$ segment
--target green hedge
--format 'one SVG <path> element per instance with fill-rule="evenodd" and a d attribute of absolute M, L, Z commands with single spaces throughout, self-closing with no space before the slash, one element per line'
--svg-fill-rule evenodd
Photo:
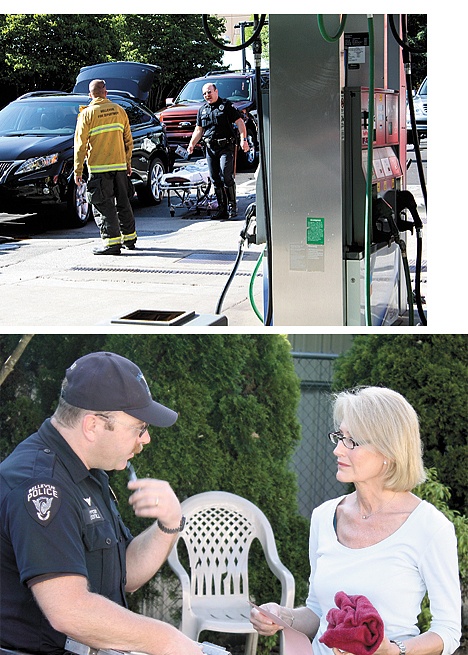
<path fill-rule="evenodd" d="M 165 429 L 151 428 L 152 442 L 133 462 L 139 476 L 149 475 L 169 480 L 180 500 L 206 490 L 224 490 L 244 496 L 260 507 L 272 524 L 280 557 L 296 579 L 296 603 L 304 603 L 308 589 L 308 521 L 299 515 L 297 504 L 297 480 L 290 468 L 290 460 L 301 435 L 296 413 L 300 392 L 300 383 L 295 373 L 287 339 L 280 335 L 170 335 L 36 335 L 2 387 L 1 425 L 1 447 L 3 456 L 38 426 L 54 409 L 65 370 L 77 357 L 94 350 L 111 350 L 129 358 L 140 366 L 156 399 L 179 411 L 179 418 L 175 426 Z M 258 548 L 253 548 L 250 568 L 250 589 L 253 599 L 259 603 L 280 599 L 280 585 L 270 573 Z M 119 507 L 126 523 L 136 535 L 148 525 L 147 521 L 136 518 L 128 505 L 127 475 L 123 472 L 111 474 L 112 487 L 120 500 Z M 3 362 L 12 351 L 19 336 L 0 336 L 0 353 Z M 132 607 L 136 609 L 143 598 L 152 598 L 151 584 L 131 598 Z M 269 640 L 261 640 L 259 653 L 270 646 Z"/>
<path fill-rule="evenodd" d="M 420 418 L 421 434 L 424 445 L 424 459 L 426 467 L 437 469 L 440 481 L 451 489 L 449 506 L 463 514 L 468 506 L 468 434 L 466 416 L 466 409 L 468 393 L 468 335 L 430 335 L 377 335 L 355 336 L 352 348 L 337 360 L 334 378 L 334 389 L 339 390 L 360 384 L 390 387 L 403 394 L 414 407 Z"/>

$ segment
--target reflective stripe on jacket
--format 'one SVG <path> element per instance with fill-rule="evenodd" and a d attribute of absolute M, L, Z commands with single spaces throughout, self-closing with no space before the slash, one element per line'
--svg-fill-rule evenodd
<path fill-rule="evenodd" d="M 79 113 L 75 134 L 74 153 L 74 175 L 81 177 L 85 158 L 90 173 L 99 173 L 117 171 L 126 171 L 131 162 L 133 143 L 127 112 L 121 107 L 105 98 L 96 98 Z"/>

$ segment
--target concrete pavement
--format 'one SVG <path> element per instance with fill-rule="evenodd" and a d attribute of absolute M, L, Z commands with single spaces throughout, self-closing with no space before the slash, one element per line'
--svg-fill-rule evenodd
<path fill-rule="evenodd" d="M 88 327 L 103 325 L 139 310 L 195 312 L 197 316 L 213 319 L 219 300 L 237 257 L 246 208 L 255 198 L 255 183 L 252 174 L 239 174 L 238 179 L 239 217 L 230 221 L 213 221 L 204 213 L 187 215 L 186 209 L 177 209 L 174 218 L 170 216 L 167 199 L 157 206 L 144 208 L 136 206 L 136 219 L 138 236 L 137 249 L 133 251 L 123 250 L 121 256 L 95 256 L 92 251 L 99 243 L 99 233 L 93 221 L 79 230 L 56 230 L 19 241 L 0 244 L 0 291 L 1 303 L 0 322 L 1 326 Z M 227 292 L 221 310 L 232 326 L 262 326 L 249 301 L 250 278 L 263 247 L 254 245 L 245 249 L 238 271 Z M 262 309 L 262 278 L 260 274 L 255 285 L 255 297 L 261 313 Z"/>
<path fill-rule="evenodd" d="M 232 271 L 238 252 L 245 210 L 255 199 L 255 185 L 253 174 L 238 174 L 239 217 L 231 221 L 215 221 L 203 214 L 186 216 L 185 209 L 177 209 L 174 218 L 170 217 L 167 199 L 155 207 L 136 207 L 138 239 L 136 251 L 123 251 L 121 256 L 96 256 L 91 252 L 99 243 L 99 233 L 93 221 L 79 230 L 55 230 L 17 241 L 0 244 L 0 326 L 20 329 L 32 327 L 54 329 L 71 326 L 99 330 L 104 326 L 117 331 L 145 331 L 149 327 L 126 322 L 115 322 L 132 313 L 145 310 L 152 312 L 194 312 L 197 325 L 209 325 L 218 318 L 215 314 L 219 300 Z M 242 260 L 223 301 L 221 312 L 227 319 L 229 326 L 262 328 L 262 323 L 253 309 L 249 291 L 252 275 L 263 246 L 253 245 L 245 248 Z M 253 302 L 263 315 L 263 274 L 260 266 L 253 287 Z M 408 235 L 408 258 L 414 278 L 416 239 Z M 427 300 L 425 234 L 423 256 L 422 292 Z M 417 200 L 424 223 L 426 219 L 419 187 L 410 188 Z M 404 317 L 398 325 L 406 325 Z M 415 309 L 415 322 L 419 318 Z"/>

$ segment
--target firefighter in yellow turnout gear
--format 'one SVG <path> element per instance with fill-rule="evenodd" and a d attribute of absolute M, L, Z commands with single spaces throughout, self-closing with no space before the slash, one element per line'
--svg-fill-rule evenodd
<path fill-rule="evenodd" d="M 94 250 L 94 254 L 120 254 L 122 246 L 134 250 L 137 237 L 133 212 L 129 199 L 127 176 L 131 174 L 131 161 L 133 142 L 128 117 L 123 108 L 107 99 L 106 84 L 104 80 L 92 80 L 89 86 L 89 94 L 92 99 L 91 103 L 79 113 L 75 134 L 74 155 L 74 172 L 76 185 L 83 184 L 83 170 L 85 159 L 90 176 L 88 183 L 88 198 L 99 213 L 95 218 L 103 240 L 103 247 Z"/>

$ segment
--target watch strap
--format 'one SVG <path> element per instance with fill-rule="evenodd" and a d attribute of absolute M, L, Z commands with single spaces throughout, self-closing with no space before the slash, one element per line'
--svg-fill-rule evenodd
<path fill-rule="evenodd" d="M 402 642 L 398 640 L 392 640 L 391 638 L 390 642 L 396 644 L 398 647 L 400 651 L 400 655 L 406 655 L 406 645 Z"/>
<path fill-rule="evenodd" d="M 175 528 L 168 528 L 158 520 L 158 526 L 161 531 L 167 534 L 174 534 L 182 532 L 184 528 L 186 520 L 186 516 L 182 516 L 181 521 L 179 526 Z"/>

